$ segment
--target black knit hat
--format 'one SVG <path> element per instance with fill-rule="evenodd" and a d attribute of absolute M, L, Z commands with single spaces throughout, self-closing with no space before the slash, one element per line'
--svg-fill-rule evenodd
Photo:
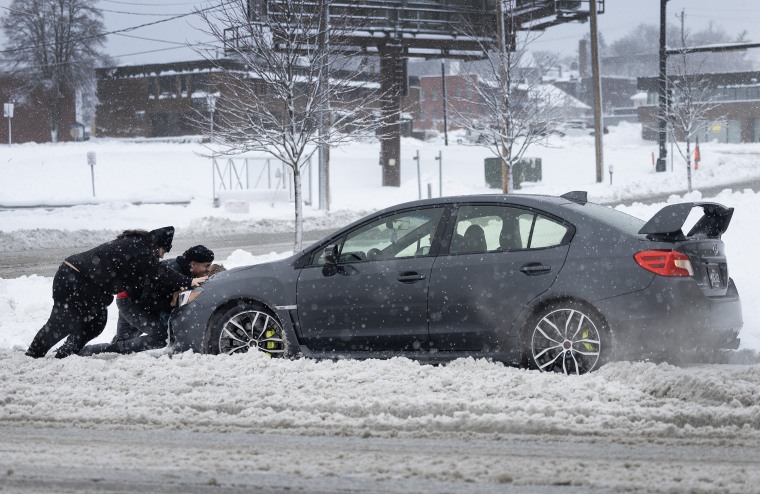
<path fill-rule="evenodd" d="M 214 258 L 214 252 L 202 245 L 197 245 L 188 249 L 183 253 L 183 257 L 188 261 L 193 261 L 201 263 L 209 262 L 213 262 Z"/>
<path fill-rule="evenodd" d="M 156 229 L 149 232 L 154 245 L 163 248 L 167 253 L 171 250 L 174 232 L 175 230 L 173 226 L 169 226 L 157 229 Z"/>

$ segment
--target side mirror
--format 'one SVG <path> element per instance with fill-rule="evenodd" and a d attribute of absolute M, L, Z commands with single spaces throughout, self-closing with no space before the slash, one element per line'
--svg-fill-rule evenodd
<path fill-rule="evenodd" d="M 338 245 L 329 245 L 324 248 L 324 255 L 325 265 L 329 265 L 336 266 L 338 263 Z"/>

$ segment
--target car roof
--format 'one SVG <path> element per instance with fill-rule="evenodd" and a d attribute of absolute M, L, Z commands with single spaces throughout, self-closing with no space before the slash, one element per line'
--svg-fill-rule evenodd
<path fill-rule="evenodd" d="M 631 227 L 623 228 L 609 222 L 610 218 L 606 218 L 599 215 L 588 215 L 588 208 L 583 207 L 588 204 L 594 208 L 607 209 L 624 217 L 628 217 L 635 222 L 641 222 L 634 225 L 636 231 L 643 225 L 643 221 L 626 214 L 598 204 L 577 199 L 568 198 L 577 196 L 570 192 L 564 197 L 558 196 L 531 194 L 507 194 L 495 193 L 493 194 L 482 194 L 449 196 L 413 201 L 397 204 L 363 217 L 332 232 L 324 238 L 303 250 L 312 252 L 329 237 L 334 237 L 354 228 L 371 217 L 378 217 L 401 210 L 434 205 L 444 206 L 454 204 L 471 203 L 513 205 L 539 209 L 551 214 L 557 215 L 565 220 L 575 223 L 580 222 L 605 223 L 632 235 L 636 233 Z M 585 198 L 585 192 L 579 194 Z"/>
<path fill-rule="evenodd" d="M 411 208 L 419 206 L 436 205 L 442 205 L 462 203 L 494 203 L 513 204 L 527 206 L 551 205 L 555 206 L 574 203 L 566 198 L 556 196 L 532 194 L 476 194 L 470 195 L 449 196 L 412 201 L 395 205 L 380 211 L 383 213 L 400 209 Z"/>
<path fill-rule="evenodd" d="M 529 194 L 486 194 L 453 196 L 421 200 L 396 205 L 379 212 L 380 215 L 402 209 L 433 205 L 442 205 L 466 203 L 499 204 L 519 206 L 538 209 L 550 214 L 556 215 L 575 224 L 582 223 L 587 224 L 602 223 L 628 234 L 636 235 L 644 221 L 612 208 L 585 200 L 585 193 L 579 192 L 573 192 L 560 196 Z"/>

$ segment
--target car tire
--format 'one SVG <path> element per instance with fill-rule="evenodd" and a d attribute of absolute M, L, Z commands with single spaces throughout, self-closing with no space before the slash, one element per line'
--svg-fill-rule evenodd
<path fill-rule="evenodd" d="M 207 339 L 206 352 L 212 354 L 223 354 L 244 353 L 254 349 L 272 357 L 280 357 L 286 355 L 286 346 L 283 334 L 283 329 L 278 319 L 267 309 L 258 304 L 250 302 L 243 302 L 230 307 L 221 312 L 219 316 L 214 318 L 209 328 L 209 335 Z"/>
<path fill-rule="evenodd" d="M 553 301 L 536 311 L 529 319 L 523 335 L 524 358 L 529 368 L 549 372 L 556 372 L 568 374 L 585 374 L 600 367 L 610 359 L 613 344 L 611 333 L 603 317 L 590 305 L 574 300 Z"/>

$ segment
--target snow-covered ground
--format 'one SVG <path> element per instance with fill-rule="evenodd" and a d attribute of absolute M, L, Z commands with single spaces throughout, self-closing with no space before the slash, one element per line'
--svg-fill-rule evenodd
<path fill-rule="evenodd" d="M 723 356 L 723 363 L 680 366 L 642 362 L 613 363 L 587 376 L 567 377 L 514 369 L 483 360 L 463 359 L 444 366 L 430 366 L 403 359 L 383 361 L 349 361 L 275 360 L 252 354 L 218 357 L 187 354 L 157 357 L 146 355 L 31 360 L 22 353 L 50 312 L 52 278 L 34 275 L 10 279 L 0 276 L 0 424 L 8 426 L 78 427 L 88 429 L 180 430 L 394 438 L 504 438 L 515 435 L 598 438 L 623 442 L 630 440 L 746 445 L 753 453 L 760 452 L 760 318 L 753 309 L 760 306 L 760 259 L 755 250 L 760 241 L 756 211 L 760 210 L 760 194 L 749 190 L 703 197 L 698 189 L 760 177 L 760 144 L 735 145 L 702 143 L 700 169 L 694 173 L 694 193 L 672 197 L 668 202 L 709 199 L 737 208 L 725 239 L 730 271 L 742 296 L 745 323 L 740 351 Z M 0 192 L 0 206 L 97 202 L 68 208 L 0 210 L 0 251 L 71 245 L 73 251 L 90 240 L 106 241 L 125 228 L 154 228 L 173 223 L 181 236 L 292 230 L 292 202 L 250 202 L 248 213 L 237 204 L 212 205 L 212 170 L 201 145 L 193 143 L 130 143 L 104 140 L 83 143 L 0 146 L 0 175 L 6 183 Z M 376 142 L 361 142 L 331 152 L 331 213 L 306 206 L 307 229 L 336 227 L 378 208 L 418 198 L 417 168 L 412 158 L 419 150 L 423 196 L 429 183 L 438 196 L 438 151 L 443 155 L 443 194 L 495 192 L 485 186 L 483 162 L 489 151 L 457 144 L 403 140 L 402 144 L 402 186 L 383 189 Z M 595 183 L 593 137 L 553 139 L 550 147 L 530 149 L 529 155 L 543 158 L 543 182 L 525 185 L 521 192 L 554 194 L 587 189 L 592 201 L 607 202 L 685 190 L 686 170 L 677 156 L 674 171 L 656 174 L 650 157 L 656 145 L 641 141 L 639 126 L 621 125 L 605 136 L 605 162 L 614 165 L 613 186 L 606 168 L 603 183 Z M 756 464 L 735 471 L 707 464 L 697 470 L 662 466 L 652 485 L 639 465 L 627 466 L 613 478 L 580 474 L 566 477 L 577 485 L 609 490 L 637 487 L 647 490 L 757 492 Z M 407 473 L 377 467 L 372 457 L 363 457 L 350 468 L 371 478 L 420 475 L 433 481 L 503 483 L 498 474 L 451 477 L 452 472 L 433 465 Z M 288 251 L 259 257 L 240 250 L 221 260 L 228 268 L 285 257 Z M 636 204 L 620 209 L 645 220 L 666 204 Z M 94 201 L 86 154 L 96 152 Z M 114 311 L 100 341 L 110 340 L 116 327 Z M 525 485 L 537 480 L 515 471 L 509 481 Z M 0 448 L 0 468 L 18 458 Z M 153 201 L 189 201 L 189 205 L 133 204 Z M 459 468 L 476 473 L 481 466 L 464 462 Z M 316 472 L 301 464 L 300 475 Z M 297 474 L 290 465 L 281 472 Z"/>

